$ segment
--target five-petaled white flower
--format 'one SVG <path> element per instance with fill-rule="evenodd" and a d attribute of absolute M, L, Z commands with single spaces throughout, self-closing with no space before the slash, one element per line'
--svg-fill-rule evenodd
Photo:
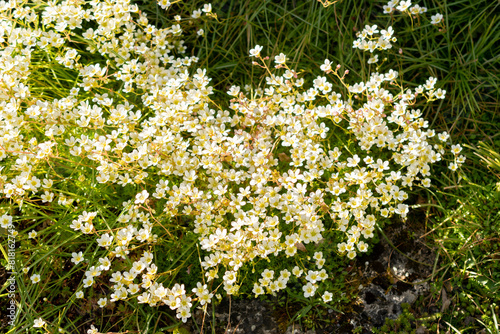
<path fill-rule="evenodd" d="M 284 64 L 286 62 L 287 58 L 285 54 L 281 53 L 279 55 L 275 56 L 275 62 L 278 64 Z"/>
<path fill-rule="evenodd" d="M 260 53 L 260 51 L 261 51 L 263 47 L 259 45 L 257 45 L 252 49 L 250 51 L 250 56 L 253 57 L 259 57 Z"/>
<path fill-rule="evenodd" d="M 331 292 L 325 291 L 325 292 L 322 296 L 323 301 L 326 303 L 330 302 L 332 299 L 333 294 Z"/>
<path fill-rule="evenodd" d="M 143 190 L 143 191 L 139 193 L 136 195 L 136 199 L 134 203 L 136 204 L 140 204 L 144 203 L 149 196 L 149 192 L 148 194 L 147 190 Z"/>
<path fill-rule="evenodd" d="M 432 16 L 431 17 L 431 24 L 435 25 L 439 24 L 442 20 L 443 19 L 443 15 L 439 13 L 436 14 Z"/>
<path fill-rule="evenodd" d="M 72 253 L 72 257 L 71 261 L 76 265 L 84 260 L 83 254 L 81 251 L 77 253 L 75 252 Z"/>
<path fill-rule="evenodd" d="M 33 274 L 30 278 L 32 282 L 32 283 L 36 284 L 36 283 L 40 282 L 41 278 L 40 280 L 40 275 L 38 274 Z"/>
<path fill-rule="evenodd" d="M 40 328 L 44 326 L 46 322 L 41 318 L 38 318 L 34 320 L 34 322 L 33 327 L 38 328 Z"/>

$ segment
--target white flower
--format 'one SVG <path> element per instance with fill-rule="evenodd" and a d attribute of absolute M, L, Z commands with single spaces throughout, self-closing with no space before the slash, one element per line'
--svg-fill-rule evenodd
<path fill-rule="evenodd" d="M 87 334 L 98 334 L 98 332 L 97 328 L 93 325 L 91 325 L 91 327 L 88 331 L 87 329 Z"/>
<path fill-rule="evenodd" d="M 399 214 L 403 217 L 405 217 L 408 212 L 408 205 L 404 204 L 398 204 L 396 210 L 395 208 L 395 212 Z"/>
<path fill-rule="evenodd" d="M 112 242 L 114 237 L 109 235 L 110 234 L 106 233 L 102 235 L 101 238 L 100 238 L 96 240 L 98 243 L 100 247 L 108 247 L 110 246 Z"/>
<path fill-rule="evenodd" d="M 35 274 L 30 277 L 30 278 L 32 282 L 32 283 L 36 284 L 36 283 L 40 282 L 40 276 L 39 274 Z"/>
<path fill-rule="evenodd" d="M 315 252 L 313 256 L 313 257 L 315 260 L 319 260 L 323 258 L 323 253 L 321 252 Z"/>
<path fill-rule="evenodd" d="M 319 272 L 315 271 L 309 270 L 307 276 L 306 275 L 306 280 L 312 283 L 317 283 L 315 282 L 319 280 L 318 273 Z"/>
<path fill-rule="evenodd" d="M 432 16 L 431 17 L 431 24 L 435 25 L 439 24 L 442 20 L 443 19 L 443 15 L 439 13 L 436 14 Z"/>
<path fill-rule="evenodd" d="M 256 296 L 260 295 L 265 293 L 264 289 L 257 283 L 254 283 L 254 286 L 252 291 L 255 295 Z"/>
<path fill-rule="evenodd" d="M 82 233 L 87 234 L 88 234 L 92 233 L 93 229 L 93 225 L 90 223 L 85 223 L 81 228 Z"/>
<path fill-rule="evenodd" d="M 54 193 L 46 191 L 45 191 L 43 195 L 41 195 L 42 202 L 44 203 L 48 202 L 52 202 L 54 197 Z"/>
<path fill-rule="evenodd" d="M 200 17 L 201 15 L 201 10 L 194 10 L 191 16 L 194 19 L 196 19 Z"/>
<path fill-rule="evenodd" d="M 275 56 L 275 62 L 278 64 L 284 64 L 286 62 L 287 58 L 285 54 L 281 53 L 279 55 Z"/>
<path fill-rule="evenodd" d="M 204 4 L 202 11 L 206 13 L 210 13 L 212 10 L 212 6 L 209 2 L 209 4 Z"/>
<path fill-rule="evenodd" d="M 316 291 L 316 287 L 310 282 L 303 286 L 304 296 L 306 298 L 314 296 L 314 295 Z"/>
<path fill-rule="evenodd" d="M 379 32 L 377 25 L 373 25 L 373 26 L 366 25 L 363 31 L 364 32 L 369 35 L 372 36 L 374 34 Z"/>
<path fill-rule="evenodd" d="M 407 0 L 405 1 L 401 1 L 397 7 L 395 8 L 400 11 L 404 11 L 408 9 L 411 5 L 411 0 Z"/>
<path fill-rule="evenodd" d="M 455 155 L 459 154 L 462 150 L 462 149 L 461 145 L 457 144 L 458 145 L 452 145 L 451 148 L 451 152 Z"/>
<path fill-rule="evenodd" d="M 98 301 L 98 303 L 99 307 L 104 308 L 102 307 L 106 306 L 107 302 L 107 298 L 100 298 Z"/>
<path fill-rule="evenodd" d="M 83 286 L 84 288 L 89 287 L 93 285 L 94 281 L 92 277 L 86 277 L 83 281 L 84 285 Z"/>
<path fill-rule="evenodd" d="M 428 188 L 428 186 L 429 188 L 431 184 L 431 180 L 428 178 L 426 178 L 422 180 L 422 184 L 423 186 Z"/>
<path fill-rule="evenodd" d="M 322 296 L 323 301 L 326 303 L 330 302 L 332 299 L 333 294 L 327 291 L 325 291 L 325 292 Z"/>
<path fill-rule="evenodd" d="M 368 248 L 368 245 L 363 241 L 359 241 L 357 245 L 359 251 L 362 252 L 367 252 Z"/>
<path fill-rule="evenodd" d="M 373 57 L 369 58 L 368 63 L 369 64 L 373 64 L 378 62 L 378 55 L 374 55 Z"/>
<path fill-rule="evenodd" d="M 434 94 L 435 97 L 439 99 L 443 99 L 445 98 L 446 90 L 442 90 L 441 88 L 438 88 Z"/>
<path fill-rule="evenodd" d="M 447 132 L 443 132 L 439 134 L 438 135 L 439 140 L 440 140 L 444 142 L 449 138 L 449 134 Z"/>
<path fill-rule="evenodd" d="M 140 204 L 144 203 L 149 196 L 149 193 L 145 190 L 144 190 L 136 195 L 136 199 L 134 203 L 136 204 Z"/>
<path fill-rule="evenodd" d="M 37 318 L 39 319 L 35 319 L 34 322 L 33 327 L 38 328 L 44 327 L 43 326 L 47 323 L 41 318 Z"/>
<path fill-rule="evenodd" d="M 84 260 L 83 255 L 84 254 L 80 251 L 79 253 L 74 252 L 72 253 L 72 257 L 71 261 L 76 265 Z"/>
<path fill-rule="evenodd" d="M 384 12 L 382 13 L 387 14 L 392 14 L 390 13 L 394 12 L 395 8 L 393 6 L 385 5 L 383 6 Z"/>
<path fill-rule="evenodd" d="M 107 258 L 109 257 L 104 257 L 106 258 L 99 258 L 100 265 L 99 268 L 101 270 L 109 270 L 109 269 L 111 265 L 111 261 Z"/>
<path fill-rule="evenodd" d="M 238 86 L 231 86 L 231 87 L 227 93 L 229 94 L 227 95 L 235 96 L 235 97 L 239 94 L 240 90 L 240 87 Z"/>
<path fill-rule="evenodd" d="M 253 57 L 258 57 L 260 55 L 260 51 L 261 51 L 263 47 L 259 45 L 257 45 L 252 49 L 250 51 L 250 56 Z"/>
<path fill-rule="evenodd" d="M 84 295 L 83 291 L 80 290 L 76 292 L 75 297 L 78 299 L 80 299 L 84 297 Z"/>
<path fill-rule="evenodd" d="M 10 216 L 6 214 L 5 214 L 0 217 L 0 226 L 3 228 L 8 228 L 12 223 L 12 216 Z"/>
<path fill-rule="evenodd" d="M 300 277 L 302 275 L 303 271 L 297 266 L 295 266 L 292 270 L 292 274 L 296 277 Z"/>
<path fill-rule="evenodd" d="M 381 32 L 380 32 L 382 37 L 387 40 L 391 39 L 394 33 L 392 26 L 389 26 L 387 30 L 381 30 Z"/>
<path fill-rule="evenodd" d="M 325 72 L 327 72 L 331 70 L 331 62 L 327 59 L 326 58 L 324 62 L 320 67 L 320 69 Z"/>

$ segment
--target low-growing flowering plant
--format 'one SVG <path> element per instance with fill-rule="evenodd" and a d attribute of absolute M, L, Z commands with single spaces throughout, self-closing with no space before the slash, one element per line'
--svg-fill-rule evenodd
<path fill-rule="evenodd" d="M 433 132 L 417 106 L 420 98 L 430 101 L 446 97 L 432 77 L 412 91 L 401 85 L 396 71 L 370 73 L 368 80 L 348 85 L 340 66 L 325 60 L 321 67 L 322 74 L 311 80 L 303 77 L 287 65 L 288 57 L 280 52 L 271 63 L 257 44 L 249 54 L 267 73 L 265 85 L 250 91 L 233 85 L 227 92 L 231 99 L 227 111 L 211 98 L 213 91 L 205 69 L 195 67 L 199 59 L 185 55 L 183 23 L 205 16 L 214 17 L 210 3 L 192 13 L 188 20 L 175 16 L 170 27 L 155 27 L 137 6 L 126 0 L 39 2 L 35 5 L 12 0 L 0 4 L 0 72 L 0 158 L 2 162 L 0 189 L 10 205 L 0 218 L 2 228 L 12 223 L 14 209 L 34 205 L 63 213 L 70 218 L 63 229 L 79 238 L 89 237 L 98 249 L 91 259 L 80 251 L 69 252 L 70 262 L 85 271 L 75 297 L 81 299 L 97 282 L 107 284 L 112 292 L 97 301 L 99 307 L 130 298 L 151 306 L 168 305 L 184 323 L 190 316 L 194 304 L 205 308 L 221 285 L 226 294 L 237 294 L 243 281 L 241 267 L 264 258 L 271 262 L 252 285 L 254 296 L 284 290 L 291 279 L 303 281 L 303 296 L 330 302 L 333 295 L 321 285 L 330 275 L 323 267 L 327 259 L 313 247 L 336 231 L 345 235 L 335 250 L 351 259 L 367 251 L 378 222 L 395 214 L 404 219 L 408 213 L 408 190 L 415 186 L 430 187 L 431 164 L 442 160 L 447 148 L 448 134 Z M 165 255 L 153 251 L 162 238 L 175 238 L 168 223 L 179 217 L 185 219 L 200 248 L 202 275 L 193 287 L 165 278 L 155 261 Z M 393 27 L 381 30 L 376 25 L 364 27 L 353 47 L 369 51 L 389 49 L 395 40 Z M 92 199 L 74 195 L 71 189 L 82 188 L 115 189 L 123 204 L 108 215 Z M 275 273 L 272 258 L 294 259 L 311 253 L 316 268 L 295 265 Z M 459 144 L 450 147 L 454 158 L 448 167 L 455 171 L 464 161 Z M 34 268 L 31 278 L 33 285 L 43 280 Z M 334 91 L 333 79 L 344 85 L 343 91 Z M 25 235 L 36 240 L 37 232 L 30 228 Z M 168 11 L 172 2 L 160 1 L 160 6 Z M 54 89 L 39 86 L 41 82 L 54 85 Z M 37 318 L 35 328 L 45 324 Z"/>

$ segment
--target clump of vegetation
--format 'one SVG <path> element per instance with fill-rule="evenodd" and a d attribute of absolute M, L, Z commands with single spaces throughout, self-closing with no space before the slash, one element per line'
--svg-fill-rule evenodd
<path fill-rule="evenodd" d="M 450 92 L 455 103 L 465 91 L 447 87 L 432 60 L 416 61 L 416 55 L 424 51 L 420 28 L 438 37 L 434 43 L 441 43 L 456 28 L 443 13 L 404 1 L 355 7 L 360 15 L 353 23 L 346 19 L 350 1 L 313 3 L 313 7 L 269 1 L 249 5 L 231 1 L 209 4 L 165 0 L 154 4 L 125 1 L 67 1 L 8 2 L 1 4 L 0 99 L 1 227 L 5 229 L 4 266 L 16 280 L 6 301 L 16 306 L 8 328 L 13 334 L 27 329 L 54 332 L 135 330 L 143 332 L 173 329 L 224 296 L 287 296 L 301 306 L 292 318 L 313 326 L 327 307 L 342 309 L 354 295 L 352 287 L 345 287 L 345 266 L 367 252 L 379 226 L 393 216 L 405 220 L 411 204 L 407 199 L 418 188 L 429 188 L 442 211 L 429 211 L 428 217 L 433 220 L 432 235 L 446 264 L 435 268 L 432 278 L 447 283 L 452 272 L 480 295 L 499 295 L 496 259 L 498 188 L 474 184 L 465 172 L 480 163 L 472 156 L 462 170 L 467 157 L 449 125 L 450 114 L 440 123 L 434 106 L 442 106 Z M 280 19 L 271 8 L 303 23 L 297 26 L 282 22 L 282 34 L 302 37 L 295 41 L 298 53 L 288 52 L 270 32 Z M 325 54 L 319 36 L 336 21 L 340 53 L 333 56 Z M 485 328 L 494 328 L 495 307 L 480 320 Z M 478 153 L 495 168 L 495 155 L 484 148 Z M 308 48 L 314 49 L 318 58 L 302 60 Z M 426 77 L 412 75 L 423 68 L 430 68 Z M 443 322 L 456 326 L 443 309 Z M 433 172 L 440 177 L 434 180 L 431 164 L 441 165 Z M 345 31 L 357 27 L 355 36 Z M 476 49 L 486 58 L 488 50 Z M 482 102 L 468 100 L 471 107 Z M 453 197 L 461 201 L 457 210 Z M 334 21 L 319 18 L 328 14 Z"/>

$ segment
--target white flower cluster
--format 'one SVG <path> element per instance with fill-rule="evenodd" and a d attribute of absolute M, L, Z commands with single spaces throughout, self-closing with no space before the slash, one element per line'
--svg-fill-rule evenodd
<path fill-rule="evenodd" d="M 387 4 L 383 6 L 384 12 L 386 14 L 390 14 L 396 11 L 405 12 L 406 12 L 411 15 L 419 15 L 427 12 L 427 8 L 425 7 L 421 7 L 420 5 L 416 4 L 415 3 L 412 7 L 412 1 L 410 0 L 390 0 Z"/>
<path fill-rule="evenodd" d="M 412 0 L 390 0 L 387 4 L 383 6 L 384 14 L 391 14 L 397 11 L 405 13 L 409 15 L 416 16 L 426 13 L 428 9 L 426 7 L 416 4 L 412 4 Z M 439 25 L 442 21 L 443 15 L 439 13 L 431 16 L 431 24 L 435 25 Z"/>
<path fill-rule="evenodd" d="M 385 74 L 373 73 L 369 81 L 359 83 L 349 87 L 351 94 L 361 94 L 366 102 L 355 109 L 350 101 L 342 100 L 340 94 L 332 91 L 332 85 L 326 77 L 317 77 L 309 90 L 301 88 L 303 83 L 292 70 L 286 69 L 282 76 L 267 77 L 268 88 L 264 88 L 264 96 L 256 99 L 247 98 L 241 93 L 231 106 L 240 125 L 258 129 L 257 138 L 249 135 L 248 140 L 259 144 L 251 146 L 253 159 L 235 158 L 237 163 L 259 173 L 252 173 L 253 189 L 241 189 L 236 204 L 246 200 L 249 190 L 255 190 L 258 198 L 252 199 L 253 208 L 251 217 L 246 213 L 233 213 L 238 220 L 231 225 L 238 232 L 237 241 L 260 240 L 248 243 L 249 248 L 239 247 L 244 251 L 240 258 L 251 260 L 255 256 L 265 256 L 283 251 L 289 256 L 295 255 L 297 249 L 296 244 L 320 241 L 324 230 L 323 219 L 328 216 L 337 223 L 337 228 L 347 234 L 347 242 L 339 244 L 339 251 L 352 258 L 368 249 L 364 239 L 372 238 L 377 216 L 387 217 L 395 213 L 405 218 L 409 207 L 402 203 L 408 197 L 404 190 L 419 181 L 425 186 L 430 186 L 430 164 L 440 160 L 444 152 L 441 145 L 429 143 L 435 131 L 425 129 L 429 125 L 421 117 L 420 109 L 410 109 L 419 94 L 424 94 L 427 100 L 444 97 L 444 90 L 434 91 L 435 78 L 431 78 L 414 92 L 400 89 L 396 96 L 388 90 L 399 74 L 392 70 Z M 329 128 L 317 119 L 330 120 L 331 124 L 350 131 L 363 155 L 353 154 L 341 147 L 326 151 L 322 140 L 328 135 Z M 263 222 L 253 215 L 264 210 L 284 217 L 286 224 L 291 224 L 293 233 L 284 236 L 285 242 L 280 245 L 275 241 L 283 231 L 275 228 L 277 219 L 262 216 Z M 222 252 L 236 238 L 218 229 L 213 237 L 213 230 L 206 234 L 211 250 L 216 242 Z M 290 169 L 282 174 L 275 174 L 280 161 L 268 153 L 273 150 L 280 151 L 280 145 L 283 150 L 281 154 L 289 159 Z M 327 59 L 321 68 L 327 73 L 336 73 Z M 261 48 L 257 46 L 249 54 L 259 57 Z M 278 187 L 265 187 L 264 182 L 277 181 Z M 222 259 L 215 257 L 208 264 L 215 267 Z M 274 62 L 283 67 L 284 54 Z M 228 93 L 231 95 L 240 88 L 233 87 Z"/>
<path fill-rule="evenodd" d="M 181 39 L 182 27 L 176 22 L 170 28 L 158 29 L 149 23 L 145 14 L 139 13 L 137 5 L 121 0 L 109 2 L 95 1 L 76 1 L 48 2 L 36 9 L 16 0 L 0 3 L 0 63 L 2 79 L 0 83 L 0 158 L 10 167 L 1 171 L 1 193 L 19 203 L 39 193 L 43 202 L 55 205 L 54 198 L 60 198 L 56 205 L 66 206 L 74 201 L 58 189 L 61 182 L 83 182 L 86 178 L 82 175 L 77 179 L 59 179 L 57 175 L 41 177 L 47 162 L 58 158 L 93 161 L 100 184 L 144 185 L 147 177 L 156 173 L 166 176 L 189 174 L 194 176 L 199 162 L 192 158 L 186 160 L 188 147 L 192 146 L 192 138 L 183 138 L 184 131 L 197 131 L 208 118 L 200 122 L 196 115 L 214 113 L 208 106 L 208 96 L 212 90 L 203 69 L 193 76 L 189 75 L 187 69 L 197 62 L 197 57 L 178 57 L 186 50 Z M 165 303 L 178 312 L 178 317 L 184 321 L 190 316 L 191 298 L 187 296 L 181 284 L 168 289 L 157 282 L 157 268 L 152 262 L 153 254 L 145 251 L 140 259 L 132 263 L 130 270 L 110 274 L 113 292 L 109 301 L 121 300 L 136 295 L 140 302 L 152 304 Z M 128 256 L 133 242 L 140 244 L 155 243 L 158 237 L 153 234 L 149 211 L 143 212 L 128 202 L 117 223 L 130 223 L 112 232 L 99 233 L 97 244 L 110 252 L 99 260 L 99 264 L 87 268 L 82 287 L 90 287 L 101 274 L 111 268 L 113 259 Z M 30 89 L 31 69 L 39 63 L 41 54 L 55 62 L 50 67 L 58 64 L 73 74 L 75 84 L 66 96 L 59 98 L 45 98 L 32 93 Z M 98 213 L 84 211 L 68 226 L 77 233 L 97 234 L 94 224 Z M 211 300 L 212 295 L 204 285 L 193 292 L 202 305 Z M 83 63 L 85 48 L 99 58 L 107 61 Z M 146 189 L 135 195 L 135 204 L 144 204 L 150 195 Z M 142 105 L 140 109 L 123 96 L 128 93 L 138 94 Z M 165 196 L 166 183 L 160 179 L 155 197 Z M 84 261 L 83 254 L 74 252 L 71 259 L 76 265 Z M 192 14 L 194 19 L 201 10 L 208 13 L 211 9 L 209 4 Z M 111 95 L 117 83 L 123 84 L 120 92 Z M 11 216 L 3 215 L 2 226 L 11 221 Z M 83 49 L 76 50 L 73 41 L 84 45 Z M 102 308 L 109 299 L 101 298 L 98 303 Z M 144 110 L 154 116 L 141 119 Z M 94 23 L 90 29 L 85 25 L 89 21 Z M 77 297 L 82 299 L 83 293 L 79 290 Z M 80 36 L 77 29 L 83 29 L 84 33 Z M 39 280 L 39 275 L 35 274 L 33 280 Z M 12 16 L 20 22 L 15 25 Z M 46 138 L 40 142 L 37 138 Z"/>
<path fill-rule="evenodd" d="M 271 293 L 272 294 L 278 291 L 286 288 L 288 282 L 292 275 L 296 278 L 300 278 L 304 271 L 297 266 L 295 266 L 291 272 L 286 269 L 281 271 L 279 277 L 274 281 L 274 270 L 265 269 L 261 274 L 262 278 L 260 278 L 258 284 L 256 281 L 254 284 L 253 292 L 256 296 L 267 293 Z M 327 279 L 328 275 L 325 269 L 321 269 L 325 261 L 322 252 L 315 252 L 313 257 L 319 270 L 320 271 L 309 270 L 305 278 L 307 283 L 303 286 L 304 296 L 306 298 L 313 297 L 318 287 L 317 281 L 318 283 Z M 323 297 L 324 302 L 328 302 L 331 301 L 332 293 L 325 291 Z"/>
<path fill-rule="evenodd" d="M 169 27 L 161 29 L 150 24 L 146 16 L 126 0 L 88 2 L 77 0 L 45 3 L 41 12 L 12 0 L 0 3 L 0 76 L 0 158 L 9 166 L 0 176 L 1 192 L 18 203 L 37 195 L 52 206 L 64 206 L 72 202 L 59 186 L 71 182 L 75 188 L 85 177 L 46 175 L 51 163 L 61 158 L 76 171 L 83 165 L 97 173 L 93 187 L 127 187 L 135 193 L 126 201 L 113 229 L 101 220 L 91 201 L 80 202 L 70 228 L 77 233 L 96 235 L 96 242 L 106 254 L 86 270 L 83 287 L 91 287 L 102 274 L 111 270 L 114 259 L 136 257 L 129 270 L 108 272 L 112 285 L 111 302 L 133 297 L 152 306 L 167 304 L 183 322 L 189 317 L 193 301 L 205 306 L 211 299 L 213 282 L 220 274 L 226 294 L 236 294 L 242 282 L 238 272 L 244 264 L 263 258 L 296 256 L 299 248 L 307 251 L 306 245 L 320 242 L 329 230 L 345 232 L 345 242 L 338 245 L 338 251 L 352 259 L 360 252 L 366 252 L 378 219 L 396 214 L 404 218 L 408 212 L 406 189 L 418 184 L 429 186 L 430 164 L 442 159 L 444 145 L 431 142 L 434 135 L 418 109 L 412 109 L 418 95 L 425 95 L 427 99 L 444 98 L 444 90 L 434 90 L 435 78 L 413 91 L 393 86 L 398 72 L 373 73 L 369 81 L 350 86 L 345 97 L 334 90 L 328 77 L 318 76 L 309 88 L 304 87 L 305 80 L 287 66 L 284 53 L 275 57 L 276 67 L 285 69 L 281 75 L 270 72 L 265 85 L 249 97 L 237 87 L 232 87 L 230 110 L 223 110 L 209 99 L 212 89 L 206 70 L 194 67 L 198 58 L 180 56 L 186 49 L 181 39 L 183 31 L 179 18 Z M 162 284 L 152 252 L 140 250 L 159 241 L 152 229 L 167 219 L 181 216 L 190 220 L 204 255 L 201 265 L 205 275 L 191 292 L 178 282 L 168 288 Z M 62 87 L 58 97 L 39 96 L 30 69 L 49 54 L 54 66 L 73 75 L 74 87 Z M 392 29 L 383 30 L 378 38 L 376 25 L 361 32 L 359 46 L 365 50 L 386 49 L 394 39 Z M 285 289 L 291 274 L 285 269 L 276 280 L 273 269 L 267 269 L 254 287 L 255 295 Z M 311 298 L 328 275 L 322 267 L 326 259 L 319 253 L 314 256 L 318 270 L 307 270 L 303 296 Z M 459 146 L 454 146 L 454 170 L 463 162 Z M 321 69 L 339 77 L 328 60 Z M 211 13 L 211 6 L 206 5 L 191 16 Z M 249 53 L 262 61 L 261 47 L 257 46 Z M 342 128 L 342 139 L 331 139 L 338 131 L 329 132 L 330 128 Z M 72 260 L 76 265 L 84 260 L 83 254 L 74 253 Z M 96 55 L 92 63 L 82 62 L 88 55 L 83 48 Z M 321 295 L 325 302 L 331 300 L 332 294 L 327 291 Z M 299 278 L 303 269 L 296 267 L 291 272 Z M 109 300 L 103 297 L 98 303 L 103 308 Z M 72 41 L 78 41 L 83 47 L 78 51 Z M 163 1 L 159 4 L 166 8 L 171 2 Z M 447 134 L 438 137 L 446 143 Z M 12 15 L 20 22 L 13 25 Z M 2 215 L 2 226 L 8 222 Z"/>
<path fill-rule="evenodd" d="M 363 51 L 368 51 L 372 53 L 376 50 L 387 50 L 392 48 L 391 42 L 396 42 L 397 40 L 395 36 L 393 36 L 394 32 L 392 26 L 388 27 L 387 30 L 383 29 L 384 30 L 379 31 L 377 25 L 366 25 L 364 29 L 361 32 L 357 33 L 357 39 L 353 43 L 353 48 L 357 48 Z M 368 60 L 368 64 L 377 63 L 378 61 L 378 55 L 374 55 Z"/>

